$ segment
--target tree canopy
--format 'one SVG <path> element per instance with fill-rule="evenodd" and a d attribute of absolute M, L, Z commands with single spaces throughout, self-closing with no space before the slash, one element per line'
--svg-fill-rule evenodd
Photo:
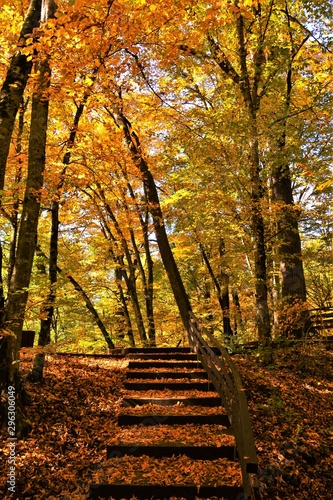
<path fill-rule="evenodd" d="M 235 342 L 258 340 L 265 347 L 275 338 L 301 337 L 310 333 L 309 310 L 331 306 L 332 298 L 332 134 L 332 3 L 328 0 L 247 0 L 223 1 L 96 0 L 20 1 L 0 2 L 1 77 L 0 121 L 2 193 L 1 204 L 1 302 L 4 336 L 19 335 L 17 328 L 39 329 L 39 321 L 49 321 L 40 347 L 55 341 L 60 349 L 101 350 L 115 346 L 176 344 L 184 339 L 183 328 L 190 308 L 223 339 L 233 336 Z M 39 185 L 31 184 L 32 168 L 36 159 L 36 136 L 44 127 L 33 103 L 47 111 L 47 127 L 41 161 Z M 27 244 L 26 214 L 27 200 L 33 198 L 35 205 L 33 220 L 39 228 Z M 20 254 L 26 255 L 29 247 L 35 264 L 21 282 Z M 24 290 L 23 310 L 17 327 L 17 298 Z"/>

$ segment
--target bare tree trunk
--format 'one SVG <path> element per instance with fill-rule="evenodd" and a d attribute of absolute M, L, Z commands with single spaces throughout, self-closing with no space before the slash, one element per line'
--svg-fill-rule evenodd
<path fill-rule="evenodd" d="M 135 342 L 130 314 L 127 305 L 126 297 L 125 297 L 122 286 L 119 282 L 120 280 L 121 282 L 123 277 L 121 271 L 119 274 L 118 269 L 117 267 L 116 269 L 116 277 L 118 292 L 117 296 L 118 294 L 121 309 L 123 318 L 124 318 L 127 332 L 126 332 L 130 343 L 132 347 L 135 347 Z"/>
<path fill-rule="evenodd" d="M 87 308 L 91 313 L 97 325 L 102 333 L 105 340 L 107 344 L 109 349 L 113 349 L 115 347 L 111 338 L 105 326 L 92 302 L 88 295 L 83 288 L 75 278 L 66 272 L 65 274 L 66 277 L 73 286 L 76 291 L 80 293 L 85 302 Z M 55 262 L 53 259 L 51 259 L 53 263 L 52 270 L 52 274 L 56 268 L 58 275 L 64 272 Z M 47 259 L 47 256 L 39 249 L 39 255 Z M 48 322 L 49 317 L 45 318 Z M 55 305 L 52 303 L 53 307 Z M 54 276 L 51 277 L 54 279 Z M 46 334 L 49 335 L 49 333 Z"/>
<path fill-rule="evenodd" d="M 20 202 L 19 197 L 19 186 L 22 180 L 22 161 L 20 157 L 22 150 L 22 140 L 24 129 L 24 119 L 29 101 L 29 97 L 25 102 L 23 97 L 19 108 L 18 125 L 18 130 L 16 142 L 15 151 L 18 156 L 18 166 L 15 175 L 15 186 L 13 194 L 13 203 L 11 208 L 6 212 L 2 206 L 1 208 L 2 212 L 12 226 L 12 233 L 10 243 L 8 267 L 7 282 L 10 283 L 15 265 L 17 242 L 19 227 L 19 219 L 18 215 Z"/>
<path fill-rule="evenodd" d="M 120 302 L 127 329 L 127 335 L 129 339 L 130 343 L 134 348 L 135 342 L 130 314 L 127 305 L 127 299 L 125 296 L 121 282 L 124 280 L 126 284 L 127 283 L 126 279 L 128 279 L 126 275 L 127 274 L 122 263 L 122 257 L 120 254 L 119 256 L 118 247 L 115 251 L 111 245 L 117 246 L 117 242 L 110 228 L 108 223 L 105 218 L 103 213 L 100 209 L 99 212 L 101 219 L 101 226 L 102 232 L 106 240 L 111 243 L 109 250 L 110 254 L 115 265 L 115 277 L 118 291 L 117 294 L 118 299 Z"/>
<path fill-rule="evenodd" d="M 256 317 L 259 339 L 259 344 L 263 347 L 269 346 L 271 340 L 271 329 L 268 302 L 267 271 L 267 266 L 265 242 L 265 231 L 261 205 L 262 189 L 260 174 L 258 145 L 258 141 L 256 137 L 252 141 L 251 150 L 251 217 L 254 247 L 254 255 L 255 275 L 256 281 L 255 285 Z"/>
<path fill-rule="evenodd" d="M 242 314 L 239 297 L 237 289 L 233 289 L 232 292 L 232 298 L 233 304 L 235 308 L 234 323 L 234 334 L 237 335 L 238 333 L 238 324 L 242 330 L 243 328 L 243 323 Z"/>
<path fill-rule="evenodd" d="M 38 345 L 44 347 L 50 343 L 51 329 L 54 311 L 54 306 L 56 299 L 57 265 L 58 261 L 58 245 L 59 223 L 59 199 L 64 183 L 66 172 L 71 158 L 71 154 L 76 138 L 78 126 L 86 105 L 90 92 L 86 92 L 81 103 L 77 108 L 67 143 L 67 148 L 62 161 L 63 167 L 57 187 L 56 193 L 56 197 L 51 204 L 51 225 L 50 248 L 49 271 L 50 282 L 49 287 L 49 292 L 45 303 L 42 307 L 42 311 L 44 318 L 41 322 Z M 31 380 L 38 381 L 42 381 L 45 359 L 45 355 L 42 351 L 35 356 L 33 368 L 30 376 Z M 95 73 L 98 71 L 95 68 Z M 96 76 L 93 73 L 93 78 Z"/>

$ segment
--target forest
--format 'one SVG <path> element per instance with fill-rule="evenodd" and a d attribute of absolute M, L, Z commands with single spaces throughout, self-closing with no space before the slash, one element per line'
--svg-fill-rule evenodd
<path fill-rule="evenodd" d="M 276 342 L 326 336 L 324 315 L 333 308 L 332 142 L 333 69 L 332 0 L 173 0 L 0 0 L 0 338 L 1 422 L 5 420 L 7 387 L 15 386 L 22 436 L 29 427 L 24 408 L 29 399 L 21 374 L 22 338 L 27 330 L 36 332 L 29 382 L 41 382 L 46 355 L 57 352 L 106 353 L 115 348 L 188 345 L 187 334 L 191 312 L 228 348 L 256 341 L 263 364 L 270 364 Z"/>

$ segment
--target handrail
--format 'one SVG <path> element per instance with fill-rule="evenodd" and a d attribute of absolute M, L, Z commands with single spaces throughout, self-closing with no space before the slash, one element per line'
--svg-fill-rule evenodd
<path fill-rule="evenodd" d="M 310 316 L 311 322 L 315 329 L 320 330 L 329 330 L 333 329 L 333 307 L 322 307 L 320 308 L 315 308 L 310 310 Z"/>
<path fill-rule="evenodd" d="M 189 338 L 191 346 L 207 372 L 208 376 L 213 384 L 219 395 L 226 410 L 229 420 L 234 432 L 239 461 L 241 466 L 244 492 L 247 499 L 255 498 L 251 474 L 257 472 L 258 466 L 253 434 L 246 397 L 239 373 L 236 366 L 230 357 L 226 349 L 215 339 L 213 335 L 202 326 L 192 313 L 190 313 L 190 319 Z M 204 334 L 212 345 L 218 348 L 220 355 L 218 356 L 208 344 L 203 337 Z"/>

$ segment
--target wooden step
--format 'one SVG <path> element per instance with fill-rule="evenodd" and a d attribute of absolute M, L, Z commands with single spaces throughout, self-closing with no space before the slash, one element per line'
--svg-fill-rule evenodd
<path fill-rule="evenodd" d="M 197 360 L 197 358 L 196 354 L 192 353 L 162 353 L 164 352 L 148 353 L 143 352 L 139 353 L 136 353 L 128 354 L 128 359 L 141 359 L 145 360 L 150 359 L 155 361 L 156 360 Z"/>
<path fill-rule="evenodd" d="M 127 390 L 136 391 L 161 390 L 167 389 L 170 390 L 177 390 L 181 391 L 184 390 L 189 391 L 193 390 L 204 391 L 211 391 L 215 389 L 212 383 L 208 381 L 206 382 L 169 382 L 165 381 L 161 382 L 144 382 L 125 382 L 123 387 Z"/>
<path fill-rule="evenodd" d="M 151 354 L 158 353 L 191 353 L 192 349 L 189 347 L 156 347 L 142 348 L 136 347 L 134 348 L 125 348 L 124 350 L 127 354 L 148 353 L 153 353 Z"/>
<path fill-rule="evenodd" d="M 215 460 L 221 458 L 227 458 L 233 461 L 235 460 L 235 446 L 196 446 L 184 445 L 175 443 L 171 445 L 157 444 L 159 445 L 141 445 L 137 444 L 117 445 L 112 445 L 107 447 L 107 459 L 118 458 L 126 455 L 137 456 L 145 456 L 157 458 L 185 455 L 196 460 Z"/>
<path fill-rule="evenodd" d="M 183 361 L 185 362 L 177 361 L 156 361 L 153 360 L 149 361 L 129 361 L 128 369 L 136 369 L 159 368 L 190 368 L 188 369 L 202 368 L 202 364 L 197 361 Z"/>
<path fill-rule="evenodd" d="M 203 485 L 199 487 L 190 484 L 186 485 L 172 485 L 168 486 L 152 484 L 135 484 L 111 483 L 109 484 L 91 484 L 88 495 L 88 499 L 94 500 L 99 498 L 103 499 L 107 499 L 111 497 L 115 499 L 130 499 L 134 496 L 139 499 L 143 500 L 147 500 L 151 499 L 158 500 L 168 499 L 172 497 L 182 497 L 191 500 L 195 500 L 195 498 L 223 498 L 229 500 L 239 500 L 246 497 L 242 496 L 243 491 L 242 487 L 224 485 L 216 486 L 207 486 Z"/>
<path fill-rule="evenodd" d="M 180 378 L 197 379 L 208 379 L 208 375 L 205 371 L 191 372 L 177 371 L 179 372 L 173 371 L 158 372 L 154 371 L 127 371 L 126 376 L 127 379 L 156 379 L 169 378 L 176 379 Z"/>
<path fill-rule="evenodd" d="M 186 406 L 196 406 L 217 407 L 221 407 L 221 398 L 217 396 L 218 397 L 196 397 L 190 398 L 186 397 L 164 398 L 124 398 L 121 405 L 123 407 L 132 407 L 145 405 L 150 404 L 161 406 L 174 406 L 180 403 Z"/>
<path fill-rule="evenodd" d="M 166 425 L 184 425 L 188 424 L 205 425 L 222 425 L 226 427 L 230 427 L 230 423 L 227 415 L 219 414 L 221 415 L 170 415 L 172 414 L 158 415 L 147 414 L 141 415 L 122 414 L 118 416 L 117 421 L 119 426 L 130 426 L 142 424 L 148 426 L 153 426 L 161 424 Z"/>

